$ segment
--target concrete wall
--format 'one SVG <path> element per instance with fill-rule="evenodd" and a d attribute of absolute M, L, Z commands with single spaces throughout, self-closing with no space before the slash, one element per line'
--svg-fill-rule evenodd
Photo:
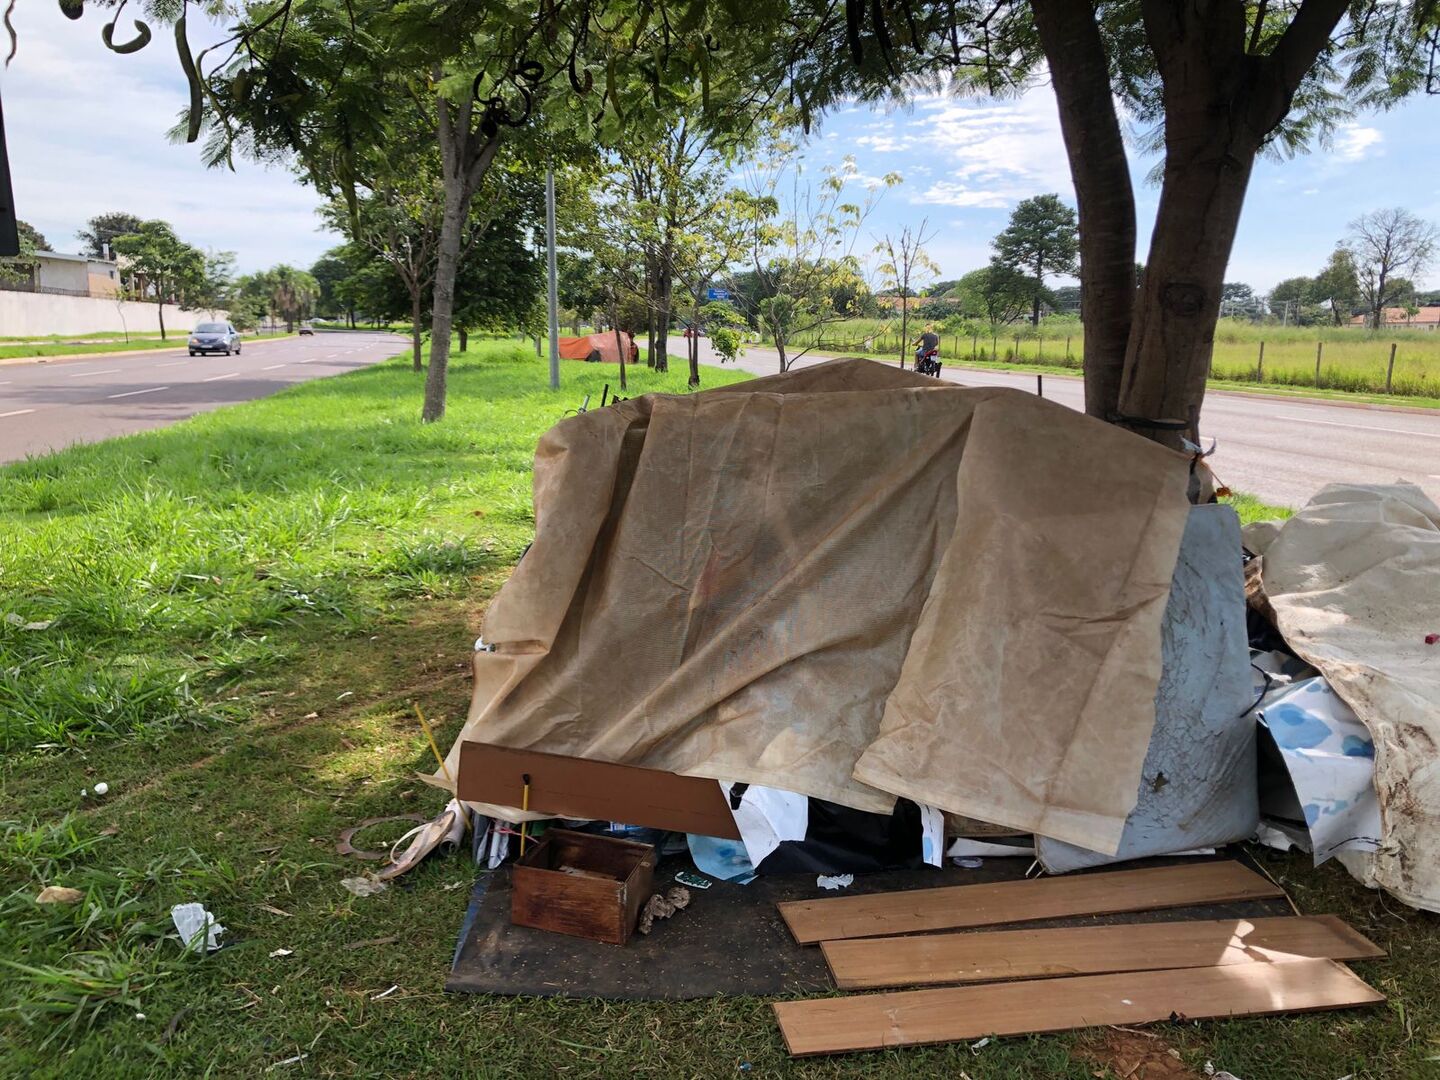
<path fill-rule="evenodd" d="M 131 334 L 159 332 L 158 306 L 154 303 L 21 292 L 0 291 L 0 337 L 40 337 L 54 334 L 69 335 L 89 335 L 128 330 Z M 178 335 L 188 332 L 195 322 L 228 318 L 227 311 L 189 311 L 166 304 L 164 311 L 166 329 Z"/>

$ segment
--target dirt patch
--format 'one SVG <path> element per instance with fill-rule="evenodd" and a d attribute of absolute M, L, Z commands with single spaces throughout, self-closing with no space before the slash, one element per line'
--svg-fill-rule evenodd
<path fill-rule="evenodd" d="M 1096 1067 L 1091 1075 L 1096 1077 L 1117 1080 L 1206 1080 L 1203 1074 L 1187 1066 L 1176 1051 L 1160 1036 L 1134 1030 L 1109 1028 L 1078 1045 L 1074 1053 L 1077 1058 Z"/>

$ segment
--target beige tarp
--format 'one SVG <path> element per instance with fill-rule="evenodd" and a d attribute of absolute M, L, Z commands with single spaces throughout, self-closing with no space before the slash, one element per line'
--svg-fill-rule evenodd
<path fill-rule="evenodd" d="M 1133 803 L 1154 717 L 1162 615 L 1188 509 L 1186 459 L 1129 433 L 1018 390 L 962 388 L 868 361 L 846 360 L 687 396 L 652 395 L 562 421 L 541 439 L 535 468 L 536 541 L 487 612 L 471 713 L 461 737 L 778 787 L 868 810 L 888 811 L 898 793 L 948 810 L 1112 853 Z"/>
<path fill-rule="evenodd" d="M 1346 853 L 1343 861 L 1369 885 L 1382 887 L 1410 905 L 1440 911 L 1440 644 L 1425 645 L 1425 636 L 1440 632 L 1440 509 L 1412 484 L 1384 486 L 1329 485 L 1278 530 L 1247 528 L 1246 544 L 1263 548 L 1261 581 L 1287 645 L 1318 669 L 1370 730 L 1376 747 L 1376 787 L 1382 814 L 1382 846 L 1373 854 Z"/>

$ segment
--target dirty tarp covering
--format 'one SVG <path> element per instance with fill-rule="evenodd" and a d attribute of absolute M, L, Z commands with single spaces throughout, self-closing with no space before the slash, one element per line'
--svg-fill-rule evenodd
<path fill-rule="evenodd" d="M 448 760 L 457 769 L 460 740 L 473 739 L 782 788 L 868 811 L 889 812 L 896 796 L 1113 853 L 1134 800 L 1153 722 L 1160 663 L 1160 625 L 1187 515 L 1185 458 L 1132 434 L 1017 390 L 962 388 L 865 360 L 844 360 L 688 396 L 651 395 L 562 421 L 540 440 L 535 469 L 536 540 L 487 612 L 470 716 Z"/>
<path fill-rule="evenodd" d="M 557 342 L 557 350 L 561 358 L 575 360 L 588 360 L 598 353 L 599 359 L 613 363 L 618 362 L 622 347 L 629 361 L 633 356 L 634 348 L 630 334 L 621 331 L 618 345 L 615 332 L 609 331 L 577 337 L 560 337 Z"/>
<path fill-rule="evenodd" d="M 1276 532 L 1246 529 L 1247 546 L 1263 548 L 1261 583 L 1289 648 L 1318 669 L 1367 727 L 1375 743 L 1375 781 L 1382 817 L 1381 846 L 1373 853 L 1343 852 L 1340 859 L 1367 884 L 1384 889 L 1410 905 L 1440 912 L 1440 671 L 1440 644 L 1425 645 L 1425 635 L 1440 632 L 1440 510 L 1416 485 L 1335 485 L 1327 486 Z"/>

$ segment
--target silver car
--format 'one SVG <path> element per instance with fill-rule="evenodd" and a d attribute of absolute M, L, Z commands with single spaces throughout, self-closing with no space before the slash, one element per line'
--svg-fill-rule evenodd
<path fill-rule="evenodd" d="M 189 356 L 214 352 L 222 353 L 228 356 L 233 352 L 238 355 L 241 351 L 241 336 L 229 322 L 205 322 L 197 325 L 190 335 L 188 341 Z"/>

